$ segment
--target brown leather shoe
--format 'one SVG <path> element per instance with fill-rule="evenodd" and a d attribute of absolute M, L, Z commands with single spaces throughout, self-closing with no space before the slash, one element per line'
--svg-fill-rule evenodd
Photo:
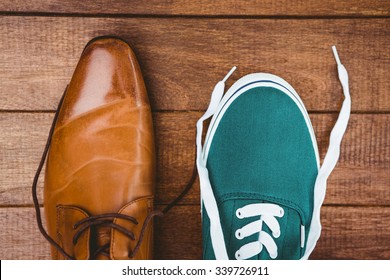
<path fill-rule="evenodd" d="M 52 258 L 57 259 L 69 258 L 84 259 L 152 259 L 153 238 L 151 218 L 157 213 L 153 211 L 153 191 L 155 175 L 155 154 L 151 110 L 141 72 L 134 53 L 126 42 L 118 38 L 101 37 L 91 41 L 85 48 L 59 108 L 58 118 L 53 128 L 46 168 L 44 190 L 44 206 L 49 236 L 52 240 Z"/>

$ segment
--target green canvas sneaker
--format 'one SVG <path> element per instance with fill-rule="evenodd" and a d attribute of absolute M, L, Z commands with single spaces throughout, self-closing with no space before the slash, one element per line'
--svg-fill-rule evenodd
<path fill-rule="evenodd" d="M 197 124 L 197 166 L 200 180 L 202 209 L 203 255 L 204 259 L 307 259 L 314 248 L 321 232 L 320 209 L 325 196 L 327 178 L 337 163 L 341 141 L 349 119 L 351 104 L 348 86 L 348 76 L 344 66 L 340 63 L 335 46 L 333 49 L 345 97 L 339 117 L 331 134 L 328 152 L 321 167 L 314 130 L 302 101 L 294 89 L 284 80 L 274 75 L 263 73 L 250 74 L 240 79 L 223 96 L 225 80 L 235 71 L 235 66 L 225 78 L 217 84 L 213 92 L 209 108 Z M 213 115 L 203 146 L 202 139 L 203 121 Z"/>

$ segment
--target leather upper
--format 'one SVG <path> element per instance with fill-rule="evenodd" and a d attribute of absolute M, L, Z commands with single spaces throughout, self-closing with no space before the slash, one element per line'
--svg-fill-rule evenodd
<path fill-rule="evenodd" d="M 47 160 L 44 190 L 44 206 L 49 234 L 71 255 L 78 259 L 87 259 L 101 246 L 109 244 L 109 259 L 127 259 L 135 246 L 145 219 L 153 209 L 153 190 L 155 174 L 155 152 L 151 110 L 141 72 L 135 56 L 128 44 L 121 40 L 112 38 L 102 38 L 90 42 L 84 50 L 65 95 L 53 135 Z M 83 232 L 75 244 L 73 238 L 78 229 L 74 229 L 75 223 L 88 217 L 109 213 L 120 213 L 133 217 L 137 220 L 137 224 L 118 218 L 111 221 L 134 233 L 135 241 L 119 231 L 103 224 L 89 227 Z M 147 259 L 152 257 L 152 223 L 146 229 L 142 244 L 134 259 Z M 63 257 L 52 247 L 52 256 L 56 259 Z M 105 254 L 99 254 L 97 258 L 106 258 Z"/>

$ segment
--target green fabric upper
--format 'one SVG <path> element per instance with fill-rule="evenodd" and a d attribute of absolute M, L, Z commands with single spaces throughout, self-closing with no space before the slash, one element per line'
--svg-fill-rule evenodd
<path fill-rule="evenodd" d="M 257 87 L 247 91 L 237 98 L 228 108 L 219 123 L 211 143 L 207 161 L 207 165 L 210 180 L 219 209 L 221 222 L 228 254 L 230 259 L 235 259 L 235 253 L 243 244 L 258 240 L 258 233 L 238 241 L 235 237 L 235 231 L 260 217 L 239 219 L 234 215 L 237 209 L 248 204 L 259 203 L 273 203 L 283 207 L 285 213 L 283 217 L 277 218 L 282 232 L 279 238 L 274 238 L 278 248 L 278 254 L 277 259 L 299 259 L 304 253 L 305 248 L 301 248 L 300 243 L 301 224 L 305 226 L 306 241 L 309 230 L 313 208 L 313 193 L 314 185 L 318 171 L 315 152 L 308 127 L 302 114 L 295 102 L 285 93 L 273 87 Z M 203 247 L 204 259 L 215 259 L 209 233 L 210 227 L 206 211 L 203 207 L 202 227 L 203 231 Z M 262 252 L 252 259 L 271 259 L 264 247 Z M 269 229 L 263 224 L 262 230 L 270 233 Z"/>

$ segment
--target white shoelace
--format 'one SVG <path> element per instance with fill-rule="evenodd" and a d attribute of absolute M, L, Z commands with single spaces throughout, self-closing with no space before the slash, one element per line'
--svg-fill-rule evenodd
<path fill-rule="evenodd" d="M 311 229 L 309 233 L 307 243 L 308 245 L 305 253 L 302 259 L 307 259 L 313 250 L 321 234 L 320 213 L 320 208 L 324 200 L 326 192 L 327 180 L 330 174 L 336 165 L 340 154 L 340 146 L 344 133 L 345 133 L 350 116 L 351 106 L 351 99 L 349 91 L 349 82 L 347 70 L 341 63 L 335 45 L 332 49 L 338 68 L 338 75 L 343 89 L 344 99 L 338 118 L 330 134 L 329 147 L 317 176 L 314 191 L 314 206 L 311 224 Z"/>
<path fill-rule="evenodd" d="M 197 159 L 196 163 L 199 176 L 201 193 L 201 197 L 210 220 L 210 232 L 212 245 L 214 249 L 216 259 L 223 259 L 228 260 L 228 257 L 225 245 L 224 238 L 219 217 L 219 213 L 217 205 L 210 182 L 207 169 L 204 161 L 202 157 L 202 142 L 203 122 L 215 113 L 222 98 L 224 92 L 225 82 L 231 75 L 235 71 L 236 67 L 233 67 L 222 81 L 218 82 L 215 87 L 211 96 L 211 100 L 208 108 L 203 116 L 198 120 L 197 125 L 196 145 L 197 147 Z"/>
<path fill-rule="evenodd" d="M 235 254 L 237 260 L 247 259 L 259 254 L 262 250 L 264 246 L 273 260 L 277 257 L 277 246 L 273 238 L 277 238 L 281 235 L 279 222 L 277 221 L 276 217 L 283 217 L 284 213 L 283 208 L 275 204 L 265 203 L 259 203 L 255 204 L 249 204 L 236 210 L 236 218 L 242 219 L 251 217 L 260 216 L 260 219 L 250 223 L 241 228 L 236 230 L 235 237 L 240 240 L 257 233 L 259 233 L 258 241 L 248 243 L 242 246 Z M 273 237 L 265 231 L 263 231 L 263 224 L 267 225 L 271 231 Z"/>
<path fill-rule="evenodd" d="M 337 162 L 340 154 L 340 145 L 347 126 L 350 115 L 351 105 L 348 82 L 348 75 L 346 69 L 341 63 L 335 46 L 332 47 L 338 68 L 339 79 L 342 85 L 344 96 L 343 104 L 337 121 L 331 133 L 328 151 L 318 174 L 315 185 L 314 194 L 314 206 L 310 232 L 308 238 L 306 251 L 302 259 L 307 259 L 313 250 L 320 235 L 321 230 L 320 219 L 320 208 L 323 202 L 325 196 L 327 179 Z M 216 201 L 210 182 L 207 168 L 202 154 L 203 148 L 202 144 L 203 122 L 215 114 L 223 96 L 224 92 L 225 82 L 235 70 L 237 67 L 233 67 L 221 82 L 217 83 L 212 93 L 210 104 L 204 115 L 198 120 L 197 125 L 196 145 L 197 147 L 197 167 L 200 181 L 201 201 L 203 203 L 210 221 L 210 236 L 212 245 L 216 259 L 227 260 L 228 256 L 227 252 L 220 220 L 219 212 Z M 257 230 L 259 233 L 259 241 L 249 243 L 241 247 L 236 253 L 236 258 L 245 259 L 257 254 L 254 252 L 261 252 L 263 245 L 267 250 L 271 258 L 276 258 L 277 254 L 277 247 L 274 241 L 270 235 L 262 230 L 262 222 L 266 223 L 273 233 L 274 239 L 278 235 L 272 231 L 272 228 L 276 229 L 274 221 L 270 222 L 273 218 L 268 218 L 269 215 L 278 217 L 275 210 L 275 215 L 269 214 L 261 214 L 264 210 L 264 205 L 258 209 L 251 212 L 261 216 L 261 222 L 256 224 L 250 223 L 247 228 L 240 228 L 247 234 L 253 231 L 254 226 L 259 226 Z M 304 227 L 301 225 L 301 248 L 305 241 L 302 238 L 302 226 L 304 234 Z M 240 209 L 245 209 L 254 205 L 260 206 L 262 204 L 250 204 Z M 263 221 L 266 215 L 267 222 Z"/>

